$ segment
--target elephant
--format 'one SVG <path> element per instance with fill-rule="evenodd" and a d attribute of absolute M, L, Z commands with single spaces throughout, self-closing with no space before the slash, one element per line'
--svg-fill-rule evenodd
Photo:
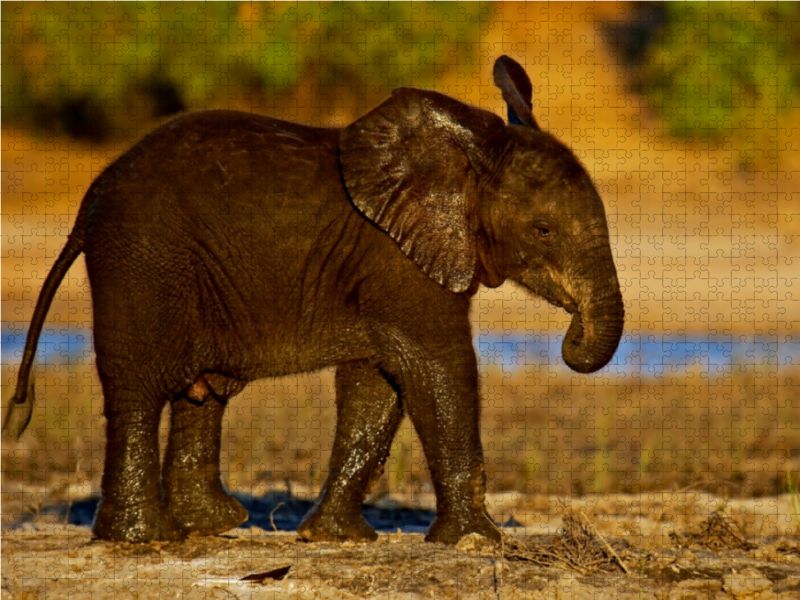
<path fill-rule="evenodd" d="M 318 500 L 297 529 L 304 541 L 376 540 L 377 534 L 363 517 L 362 504 L 376 473 L 381 473 L 402 417 L 407 413 L 422 443 L 436 498 L 436 512 L 425 540 L 449 544 L 475 532 L 497 542 L 501 534 L 484 507 L 486 486 L 479 423 L 480 409 L 478 365 L 471 334 L 470 301 L 481 285 L 494 288 L 509 280 L 573 315 L 561 349 L 564 360 L 576 372 L 591 373 L 605 366 L 614 355 L 623 330 L 624 306 L 614 262 L 604 205 L 589 174 L 572 151 L 539 127 L 532 113 L 532 85 L 522 65 L 504 55 L 494 63 L 493 78 L 507 105 L 508 120 L 434 91 L 400 87 L 376 107 L 344 128 L 316 128 L 239 111 L 209 110 L 184 114 L 151 132 L 103 171 L 88 189 L 64 247 L 47 276 L 36 305 L 4 430 L 18 440 L 30 420 L 34 392 L 29 376 L 43 323 L 57 288 L 76 257 L 84 253 L 93 303 L 93 337 L 107 423 L 105 463 L 93 532 L 99 539 L 134 542 L 183 540 L 189 533 L 212 535 L 242 524 L 249 514 L 220 482 L 221 422 L 227 402 L 253 380 L 334 367 L 337 420 L 328 473 Z M 161 464 L 158 437 L 161 412 L 171 402 L 169 441 Z"/>

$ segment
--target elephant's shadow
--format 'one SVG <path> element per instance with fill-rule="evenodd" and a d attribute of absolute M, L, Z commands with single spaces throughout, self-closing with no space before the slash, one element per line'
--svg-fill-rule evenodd
<path fill-rule="evenodd" d="M 240 527 L 248 528 L 256 526 L 269 531 L 273 531 L 273 521 L 276 531 L 295 531 L 303 518 L 313 505 L 312 501 L 298 499 L 285 492 L 271 492 L 263 496 L 234 495 L 250 513 L 249 519 Z M 425 533 L 433 520 L 436 513 L 429 510 L 396 507 L 390 508 L 364 505 L 364 514 L 367 521 L 378 532 L 394 532 L 399 529 L 405 533 Z M 94 498 L 87 500 L 75 502 L 70 506 L 65 503 L 56 504 L 43 509 L 41 513 L 54 517 L 68 517 L 68 524 L 90 527 L 100 499 Z"/>

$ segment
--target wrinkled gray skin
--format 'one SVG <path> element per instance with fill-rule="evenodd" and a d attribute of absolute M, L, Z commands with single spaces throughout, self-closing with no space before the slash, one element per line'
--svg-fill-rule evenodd
<path fill-rule="evenodd" d="M 376 534 L 362 517 L 361 505 L 371 481 L 380 473 L 403 413 L 408 413 L 422 442 L 437 497 L 436 517 L 426 539 L 450 544 L 473 531 L 498 540 L 499 532 L 484 510 L 485 483 L 479 429 L 478 373 L 468 317 L 470 300 L 481 284 L 496 288 L 508 278 L 574 315 L 563 345 L 564 360 L 575 370 L 591 373 L 612 358 L 623 330 L 623 309 L 603 206 L 590 178 L 571 151 L 537 127 L 531 112 L 531 84 L 519 64 L 504 56 L 495 65 L 495 80 L 508 104 L 510 126 L 494 115 L 433 92 L 401 88 L 383 103 L 345 129 L 317 129 L 241 112 L 215 111 L 188 114 L 154 131 L 108 168 L 90 187 L 64 250 L 48 276 L 38 302 L 5 429 L 16 438 L 23 432 L 33 403 L 28 381 L 37 340 L 52 297 L 71 263 L 83 251 L 92 289 L 96 362 L 103 388 L 107 425 L 107 454 L 100 502 L 93 529 L 98 538 L 124 541 L 179 540 L 189 532 L 213 534 L 243 523 L 248 513 L 221 486 L 219 468 L 221 421 L 227 400 L 255 379 L 336 367 L 337 427 L 328 476 L 319 500 L 298 530 L 305 540 L 375 539 Z M 159 463 L 158 429 L 161 412 L 172 401 L 171 432 L 162 470 Z"/>

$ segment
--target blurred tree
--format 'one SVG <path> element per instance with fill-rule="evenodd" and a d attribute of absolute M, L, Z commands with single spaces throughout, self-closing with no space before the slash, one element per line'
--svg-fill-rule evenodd
<path fill-rule="evenodd" d="M 479 44 L 471 44 L 488 25 L 491 15 L 486 3 L 471 5 L 395 2 L 296 3 L 292 2 L 2 2 L 2 117 L 35 126 L 63 127 L 73 135 L 100 139 L 124 125 L 194 107 L 223 106 L 252 88 L 266 95 L 299 85 L 312 73 L 318 87 L 334 85 L 365 88 L 378 82 L 390 88 L 402 85 L 424 85 L 440 74 L 444 58 L 456 54 L 467 61 L 480 54 Z"/>
<path fill-rule="evenodd" d="M 641 79 L 641 90 L 664 119 L 673 135 L 705 137 L 716 140 L 729 135 L 735 142 L 748 146 L 742 150 L 742 166 L 764 159 L 772 160 L 780 118 L 787 109 L 800 107 L 798 88 L 800 78 L 800 2 L 759 3 L 755 2 L 691 3 L 668 2 L 664 4 L 662 25 L 646 47 Z"/>

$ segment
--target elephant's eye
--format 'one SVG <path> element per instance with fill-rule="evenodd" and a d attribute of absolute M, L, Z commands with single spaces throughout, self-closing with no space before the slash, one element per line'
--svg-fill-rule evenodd
<path fill-rule="evenodd" d="M 541 242 L 548 245 L 552 243 L 554 237 L 552 228 L 548 225 L 543 223 L 537 223 L 534 227 L 538 238 Z"/>

